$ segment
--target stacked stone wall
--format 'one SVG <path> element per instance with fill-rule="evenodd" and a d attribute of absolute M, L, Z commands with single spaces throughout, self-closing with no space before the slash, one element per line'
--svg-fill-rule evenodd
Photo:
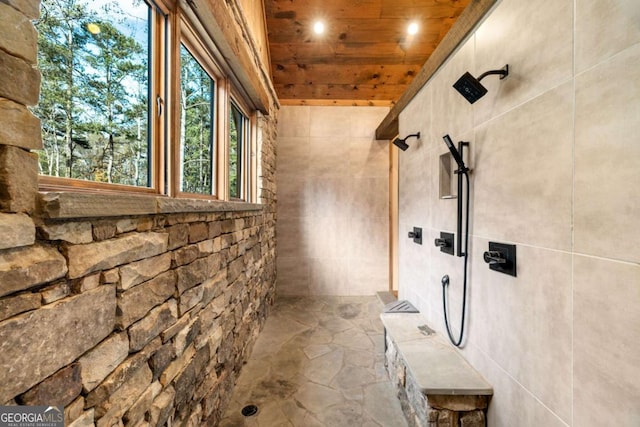
<path fill-rule="evenodd" d="M 486 413 L 489 401 L 489 396 L 468 394 L 454 394 L 448 395 L 423 393 L 407 365 L 403 357 L 398 351 L 396 345 L 391 337 L 386 333 L 385 340 L 385 363 L 390 380 L 395 387 L 405 416 L 410 427 L 486 427 Z"/>
<path fill-rule="evenodd" d="M 0 391 L 0 403 L 31 405 L 64 404 L 68 425 L 164 425 L 171 417 L 173 425 L 214 425 L 225 405 L 238 374 L 268 314 L 275 292 L 275 250 L 272 226 L 266 225 L 268 214 L 265 208 L 257 211 L 214 213 L 194 213 L 131 218 L 72 221 L 43 221 L 37 228 L 38 237 L 32 245 L 0 251 L 0 374 L 3 381 Z"/>
<path fill-rule="evenodd" d="M 223 203 L 206 208 L 206 203 L 183 201 L 174 203 L 179 213 L 161 209 L 148 213 L 73 215 L 74 205 L 55 205 L 56 195 L 38 193 L 37 155 L 32 151 L 42 148 L 39 120 L 28 110 L 38 102 L 40 75 L 36 67 L 37 37 L 32 21 L 39 16 L 38 0 L 8 0 L 0 3 L 0 198 L 0 405 L 64 405 L 67 426 L 214 426 L 227 405 L 234 383 L 268 314 L 275 294 L 275 137 L 277 106 L 275 101 L 268 116 L 258 116 L 258 196 L 261 206 Z M 172 205 L 167 199 L 139 197 L 141 211 L 149 206 Z M 81 194 L 83 208 L 92 205 L 91 194 Z M 114 198 L 115 211 L 119 202 L 131 205 L 128 198 Z M 184 209 L 192 202 L 194 210 Z"/>

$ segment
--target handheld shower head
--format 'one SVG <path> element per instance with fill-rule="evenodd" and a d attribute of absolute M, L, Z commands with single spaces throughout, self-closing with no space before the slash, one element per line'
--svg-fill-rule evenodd
<path fill-rule="evenodd" d="M 396 138 L 391 142 L 403 151 L 406 151 L 409 147 L 409 146 L 406 142 L 406 140 L 412 137 L 420 138 L 420 132 L 417 132 L 417 133 L 409 135 L 404 138 Z"/>
<path fill-rule="evenodd" d="M 469 171 L 465 164 L 459 152 L 454 145 L 449 135 L 448 134 L 443 137 L 444 141 L 461 171 L 464 172 Z"/>

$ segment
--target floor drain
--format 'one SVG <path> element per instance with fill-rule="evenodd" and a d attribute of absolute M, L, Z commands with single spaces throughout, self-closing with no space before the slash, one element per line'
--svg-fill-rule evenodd
<path fill-rule="evenodd" d="M 258 411 L 258 407 L 255 405 L 248 405 L 244 407 L 241 412 L 243 416 L 248 417 L 255 415 Z"/>

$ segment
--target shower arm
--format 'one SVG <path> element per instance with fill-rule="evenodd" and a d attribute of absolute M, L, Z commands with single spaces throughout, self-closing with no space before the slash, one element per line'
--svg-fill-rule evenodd
<path fill-rule="evenodd" d="M 476 80 L 480 81 L 484 78 L 490 75 L 500 75 L 501 80 L 507 77 L 509 73 L 509 66 L 507 63 L 504 68 L 497 70 L 491 70 L 484 73 L 480 75 Z"/>

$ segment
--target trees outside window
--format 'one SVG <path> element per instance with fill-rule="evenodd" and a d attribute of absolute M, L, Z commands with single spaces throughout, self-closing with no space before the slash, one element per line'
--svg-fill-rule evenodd
<path fill-rule="evenodd" d="M 132 2 L 123 0 L 90 2 L 85 0 L 42 0 L 41 20 L 36 24 L 39 32 L 39 66 L 42 73 L 41 98 L 35 112 L 42 122 L 43 149 L 39 154 L 40 173 L 44 175 L 146 187 L 150 186 L 149 98 L 150 28 L 150 6 L 140 0 Z"/>
<path fill-rule="evenodd" d="M 243 189 L 245 184 L 244 180 L 244 176 L 246 165 L 246 154 L 248 142 L 248 137 L 249 121 L 247 117 L 233 101 L 230 108 L 229 129 L 229 189 L 230 197 L 235 199 L 244 198 Z"/>
<path fill-rule="evenodd" d="M 190 13 L 168 0 L 41 0 L 41 16 L 36 25 L 38 30 L 38 60 L 42 78 L 39 105 L 33 109 L 42 122 L 43 149 L 38 152 L 42 189 L 112 190 L 184 197 L 202 197 L 249 201 L 254 193 L 256 167 L 249 163 L 251 121 L 247 112 L 252 104 L 227 73 L 229 63 L 215 48 L 215 44 L 208 34 L 202 34 Z M 177 36 L 181 38 L 177 51 L 171 51 Z"/>
<path fill-rule="evenodd" d="M 213 165 L 214 121 L 215 82 L 185 47 L 181 45 L 180 57 L 181 63 L 181 82 L 180 95 L 181 117 L 181 165 L 182 169 L 181 178 L 181 191 L 185 192 L 211 195 L 213 191 Z"/>

